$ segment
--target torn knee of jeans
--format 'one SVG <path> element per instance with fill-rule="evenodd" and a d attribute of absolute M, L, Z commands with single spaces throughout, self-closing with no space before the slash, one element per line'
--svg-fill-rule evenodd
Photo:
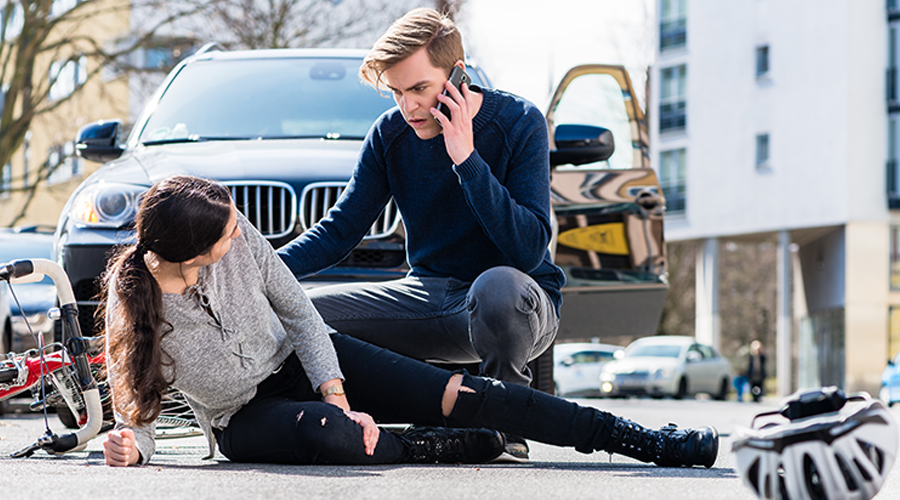
<path fill-rule="evenodd" d="M 468 387 L 464 385 L 460 385 L 458 389 L 458 393 L 464 393 L 462 392 L 469 393 L 475 393 L 476 391 L 475 389 Z"/>

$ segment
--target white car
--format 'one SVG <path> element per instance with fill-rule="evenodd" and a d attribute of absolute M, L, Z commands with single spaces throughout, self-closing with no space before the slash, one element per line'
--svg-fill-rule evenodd
<path fill-rule="evenodd" d="M 604 365 L 623 353 L 623 348 L 617 345 L 594 343 L 560 343 L 554 345 L 554 378 L 556 394 L 562 396 L 598 396 L 600 392 L 600 382 L 599 377 Z"/>
<path fill-rule="evenodd" d="M 707 393 L 720 400 L 725 399 L 729 391 L 731 374 L 729 362 L 708 345 L 698 343 L 694 337 L 662 335 L 637 339 L 626 348 L 623 358 L 606 364 L 600 376 L 601 394 L 609 397 L 635 395 L 649 395 L 655 397 L 671 396 L 677 399 L 697 393 Z"/>

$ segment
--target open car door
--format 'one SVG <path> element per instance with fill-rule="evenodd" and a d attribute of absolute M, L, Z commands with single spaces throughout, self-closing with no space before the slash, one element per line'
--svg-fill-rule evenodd
<path fill-rule="evenodd" d="M 665 201 L 655 173 L 649 166 L 648 135 L 643 113 L 635 97 L 630 79 L 623 66 L 585 65 L 572 68 L 560 83 L 546 113 L 550 139 L 552 176 L 551 201 L 559 228 L 551 249 L 556 264 L 564 270 L 568 281 L 563 290 L 564 300 L 558 340 L 601 338 L 602 342 L 624 345 L 635 337 L 653 335 L 656 331 L 667 292 L 666 271 L 666 250 L 663 231 Z"/>

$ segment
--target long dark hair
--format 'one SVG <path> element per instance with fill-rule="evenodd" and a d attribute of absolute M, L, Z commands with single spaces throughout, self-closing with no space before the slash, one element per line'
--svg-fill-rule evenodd
<path fill-rule="evenodd" d="M 117 410 L 134 425 L 143 425 L 155 420 L 161 409 L 161 396 L 172 382 L 163 373 L 164 366 L 172 366 L 172 359 L 161 349 L 161 339 L 173 328 L 164 319 L 162 305 L 162 291 L 146 265 L 144 256 L 149 250 L 168 262 L 180 263 L 205 253 L 222 237 L 231 214 L 230 195 L 225 187 L 215 182 L 191 176 L 174 176 L 158 182 L 143 196 L 136 218 L 137 243 L 120 247 L 110 260 L 102 279 L 100 307 L 96 314 L 97 321 L 101 324 L 109 346 L 107 364 L 116 367 L 116 375 L 112 383 L 113 402 Z M 106 302 L 112 289 L 119 300 L 110 324 L 105 324 Z"/>

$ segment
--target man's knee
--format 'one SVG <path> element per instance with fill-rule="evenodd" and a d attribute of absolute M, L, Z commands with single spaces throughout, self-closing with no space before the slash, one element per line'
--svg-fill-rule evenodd
<path fill-rule="evenodd" d="M 494 315 L 500 320 L 505 319 L 514 314 L 531 314 L 538 308 L 539 300 L 537 286 L 531 277 L 512 267 L 501 266 L 489 269 L 481 274 L 471 285 L 468 298 L 468 306 L 470 313 L 478 313 L 489 317 Z"/>

